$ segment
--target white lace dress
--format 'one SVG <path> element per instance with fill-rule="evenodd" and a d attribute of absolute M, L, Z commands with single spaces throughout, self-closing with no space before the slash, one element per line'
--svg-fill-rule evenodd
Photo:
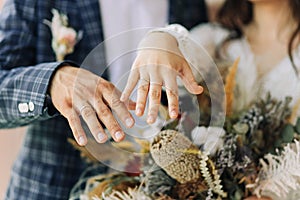
<path fill-rule="evenodd" d="M 300 99 L 300 76 L 297 77 L 297 75 L 288 56 L 283 59 L 269 72 L 260 78 L 258 78 L 254 55 L 245 37 L 230 42 L 226 48 L 226 58 L 232 62 L 239 57 L 240 59 L 236 79 L 238 91 L 238 94 L 235 98 L 235 108 L 238 109 L 242 108 L 247 105 L 256 98 L 261 97 L 263 98 L 269 91 L 272 97 L 282 100 L 287 96 L 292 97 L 292 106 Z M 216 49 L 228 35 L 229 31 L 220 27 L 220 26 L 211 24 L 199 25 L 189 32 L 182 26 L 176 24 L 174 25 L 170 25 L 164 28 L 153 30 L 156 31 L 160 31 L 167 32 L 174 36 L 178 41 L 178 45 L 182 53 L 190 65 L 202 72 L 212 69 L 206 66 L 207 60 L 207 56 L 203 56 L 203 50 L 204 48 L 213 59 Z M 300 73 L 300 45 L 293 51 L 294 62 Z M 195 72 L 198 70 L 193 70 L 195 76 L 199 79 L 199 73 Z"/>

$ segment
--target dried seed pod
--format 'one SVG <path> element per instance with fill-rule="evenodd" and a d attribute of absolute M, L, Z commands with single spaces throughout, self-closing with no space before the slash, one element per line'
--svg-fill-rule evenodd
<path fill-rule="evenodd" d="M 150 151 L 152 156 L 154 160 L 159 166 L 165 170 L 167 174 L 181 183 L 187 183 L 187 182 L 199 179 L 201 177 L 201 173 L 199 165 L 200 160 L 197 154 L 189 153 L 192 152 L 196 152 L 200 150 L 186 137 L 182 134 L 176 131 L 172 130 L 166 130 L 161 132 L 156 136 L 151 144 Z"/>

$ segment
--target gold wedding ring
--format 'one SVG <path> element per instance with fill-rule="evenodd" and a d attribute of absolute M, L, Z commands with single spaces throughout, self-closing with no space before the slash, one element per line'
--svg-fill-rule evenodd
<path fill-rule="evenodd" d="M 163 84 L 161 83 L 156 82 L 152 82 L 149 80 L 142 78 L 138 79 L 141 81 L 144 81 L 151 85 L 156 85 L 163 86 Z"/>
<path fill-rule="evenodd" d="M 154 82 L 150 82 L 150 85 L 154 85 L 163 86 L 163 84 L 162 83 Z"/>

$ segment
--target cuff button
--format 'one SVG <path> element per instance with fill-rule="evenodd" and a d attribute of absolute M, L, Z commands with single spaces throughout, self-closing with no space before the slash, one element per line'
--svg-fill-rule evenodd
<path fill-rule="evenodd" d="M 31 111 L 34 111 L 34 107 L 35 107 L 33 102 L 30 102 L 28 103 L 29 111 L 33 112 Z"/>
<path fill-rule="evenodd" d="M 20 113 L 27 113 L 29 111 L 29 107 L 27 103 L 19 103 L 18 105 L 18 109 Z"/>

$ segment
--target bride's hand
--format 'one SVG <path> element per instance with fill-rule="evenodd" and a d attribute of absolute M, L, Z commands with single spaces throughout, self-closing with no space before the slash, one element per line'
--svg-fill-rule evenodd
<path fill-rule="evenodd" d="M 147 35 L 147 37 L 139 44 L 139 51 L 131 70 L 126 87 L 122 94 L 121 101 L 125 101 L 128 100 L 130 95 L 137 84 L 138 84 L 136 107 L 136 116 L 143 116 L 147 99 L 149 95 L 149 108 L 147 116 L 147 121 L 149 124 L 154 123 L 157 117 L 161 96 L 162 85 L 165 87 L 168 100 L 168 107 L 170 118 L 176 118 L 178 114 L 178 86 L 176 81 L 176 77 L 179 76 L 188 91 L 193 94 L 199 94 L 203 91 L 202 87 L 198 85 L 193 76 L 192 71 L 189 65 L 178 48 L 176 39 L 168 33 L 154 32 Z"/>

